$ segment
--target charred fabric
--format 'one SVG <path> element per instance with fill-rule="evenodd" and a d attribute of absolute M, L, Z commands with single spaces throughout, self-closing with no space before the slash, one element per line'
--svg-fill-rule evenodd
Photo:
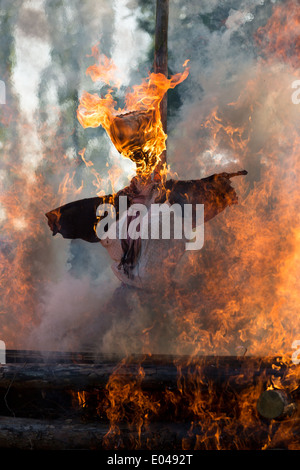
<path fill-rule="evenodd" d="M 141 202 L 148 207 L 152 201 L 156 204 L 170 203 L 170 205 L 177 204 L 183 208 L 185 204 L 193 205 L 193 213 L 197 204 L 204 204 L 204 222 L 207 222 L 216 216 L 227 207 L 237 203 L 238 199 L 235 191 L 231 184 L 230 178 L 241 175 L 246 175 L 247 171 L 243 170 L 235 173 L 225 173 L 215 174 L 199 180 L 178 180 L 170 179 L 164 182 L 152 181 L 139 175 L 133 178 L 129 185 L 116 193 L 100 197 L 88 198 L 66 204 L 47 213 L 48 224 L 54 236 L 59 232 L 65 239 L 81 239 L 90 243 L 97 243 L 101 242 L 96 233 L 96 227 L 99 222 L 97 215 L 98 206 L 104 204 L 112 204 L 115 208 L 118 221 L 119 213 L 119 196 L 126 196 L 129 203 L 129 207 L 137 202 Z M 126 240 L 121 240 L 122 253 L 116 274 L 125 284 L 129 281 L 132 285 L 130 273 L 140 260 L 141 252 L 141 240 L 131 240 L 129 236 Z M 193 227 L 195 224 L 195 217 L 193 217 Z"/>

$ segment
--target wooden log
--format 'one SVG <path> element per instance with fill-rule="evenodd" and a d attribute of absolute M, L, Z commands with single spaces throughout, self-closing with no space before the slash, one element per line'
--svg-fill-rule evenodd
<path fill-rule="evenodd" d="M 272 366 L 277 359 L 222 357 L 182 357 L 153 355 L 155 356 L 133 356 L 125 359 L 102 356 L 98 356 L 94 363 L 81 363 L 63 362 L 63 357 L 59 359 L 62 363 L 57 363 L 51 358 L 50 362 L 23 362 L 8 363 L 0 366 L 0 390 L 6 390 L 8 387 L 21 390 L 38 388 L 42 389 L 65 390 L 73 389 L 86 390 L 96 388 L 105 388 L 111 375 L 115 372 L 125 380 L 139 380 L 143 390 L 160 391 L 166 389 L 178 389 L 178 381 L 185 383 L 198 377 L 205 379 L 204 383 L 212 382 L 216 385 L 221 384 L 230 384 L 240 388 L 246 387 L 261 377 L 266 381 L 271 375 L 284 379 L 286 374 L 291 370 L 288 365 L 275 369 Z M 143 370 L 143 378 L 139 377 L 141 366 Z"/>
<path fill-rule="evenodd" d="M 175 448 L 181 448 L 182 439 L 187 437 L 190 425 L 186 424 L 158 423 L 152 424 L 148 427 L 142 429 L 142 438 L 138 429 L 131 428 L 125 425 L 119 426 L 115 437 L 113 432 L 109 434 L 109 424 L 94 423 L 85 423 L 69 420 L 55 420 L 51 421 L 22 418 L 6 418 L 0 417 L 0 449 L 37 450 L 64 450 L 79 449 L 83 450 L 124 449 L 128 450 L 140 446 L 146 448 L 146 443 L 152 442 L 152 448 L 162 449 Z"/>
<path fill-rule="evenodd" d="M 115 364 L 110 365 L 106 364 L 99 365 L 79 364 L 8 364 L 0 366 L 0 389 L 11 387 L 18 389 L 32 389 L 36 388 L 61 390 L 66 389 L 87 389 L 95 387 L 105 387 L 106 384 L 114 368 Z"/>
<path fill-rule="evenodd" d="M 239 431 L 241 440 L 232 438 L 232 428 L 226 429 L 226 425 L 222 430 L 219 422 L 218 431 L 218 437 L 214 435 L 215 427 L 209 431 L 200 424 L 183 423 L 157 422 L 140 428 L 123 424 L 115 428 L 110 428 L 109 424 L 82 422 L 74 420 L 47 420 L 20 418 L 8 418 L 0 417 L 0 449 L 53 451 L 54 450 L 111 450 L 115 451 L 122 450 L 146 450 L 157 451 L 180 450 L 259 450 L 266 445 L 269 449 L 278 448 L 276 443 L 268 442 L 269 423 L 262 423 L 255 433 L 248 433 L 246 428 Z M 293 421 L 294 428 L 293 432 L 286 441 L 280 443 L 280 449 L 289 449 L 290 441 L 296 442 L 299 431 L 299 418 Z M 288 421 L 287 426 L 291 426 Z"/>
<path fill-rule="evenodd" d="M 283 418 L 287 416 L 291 416 L 295 410 L 296 406 L 284 390 L 280 389 L 271 389 L 265 391 L 261 394 L 257 403 L 257 409 L 259 413 L 263 418 L 270 419 L 274 419 Z"/>
<path fill-rule="evenodd" d="M 240 440 L 232 440 L 232 425 L 235 420 L 238 427 L 240 410 L 239 397 L 245 397 L 245 392 L 249 386 L 252 394 L 254 384 L 260 391 L 262 382 L 269 382 L 274 376 L 281 377 L 283 384 L 291 375 L 291 365 L 273 368 L 273 364 L 279 364 L 278 358 L 217 357 L 135 356 L 121 359 L 114 356 L 100 356 L 96 358 L 89 354 L 56 353 L 46 354 L 33 353 L 13 354 L 8 350 L 8 358 L 15 362 L 0 366 L 0 393 L 3 398 L 0 420 L 0 448 L 35 449 L 135 449 L 177 449 L 212 448 L 216 445 L 215 427 L 202 420 L 207 411 L 191 406 L 201 387 L 201 396 L 205 404 L 207 395 L 208 416 L 224 417 L 218 420 L 218 435 L 223 437 L 217 441 L 226 449 L 235 448 L 236 442 L 243 445 L 245 449 L 258 449 L 265 446 L 269 430 L 269 422 L 257 416 L 254 424 L 239 431 Z M 110 402 L 107 386 L 114 372 L 119 384 L 136 381 L 139 390 L 148 391 L 151 403 L 159 403 L 158 411 L 150 409 L 143 410 L 129 397 L 119 398 L 120 402 Z M 287 415 L 280 425 L 286 427 L 292 439 L 299 434 L 299 417 Z M 108 410 L 110 406 L 122 407 L 121 422 L 115 422 L 111 434 L 107 434 L 110 426 Z M 84 408 L 76 399 L 76 390 L 86 390 Z M 296 404 L 300 395 L 293 387 L 293 399 Z M 51 399 L 56 405 L 47 410 Z M 256 401 L 250 403 L 255 412 Z M 211 387 L 221 387 L 221 393 Z M 137 412 L 141 420 L 134 421 Z M 290 444 L 279 441 L 281 446 Z M 78 364 L 73 363 L 75 356 Z M 298 367 L 294 366 L 297 373 Z"/>
<path fill-rule="evenodd" d="M 167 78 L 168 74 L 168 29 L 169 7 L 169 0 L 157 0 L 156 5 L 156 14 L 155 37 L 154 69 L 154 73 L 159 73 L 164 74 Z M 167 92 L 162 100 L 160 107 L 161 119 L 164 132 L 167 133 Z M 160 156 L 161 162 L 157 167 L 155 173 L 158 174 L 163 164 L 166 163 L 166 151 Z"/>

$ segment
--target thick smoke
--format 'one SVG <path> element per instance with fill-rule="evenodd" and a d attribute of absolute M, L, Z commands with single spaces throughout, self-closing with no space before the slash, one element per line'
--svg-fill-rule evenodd
<path fill-rule="evenodd" d="M 297 2 L 219 2 L 212 7 L 213 17 L 196 27 L 197 11 L 183 10 L 182 17 L 186 17 L 189 35 L 181 34 L 181 30 L 171 26 L 170 37 L 171 50 L 177 47 L 178 53 L 171 56 L 176 69 L 184 59 L 190 58 L 191 75 L 184 85 L 184 102 L 174 121 L 168 142 L 168 161 L 181 178 L 202 177 L 215 172 L 245 169 L 249 172 L 246 181 L 235 181 L 240 206 L 231 208 L 206 226 L 206 245 L 194 262 L 187 261 L 187 272 L 192 271 L 196 261 L 198 268 L 194 286 L 198 286 L 198 296 L 192 295 L 191 308 L 197 311 L 200 319 L 197 326 L 204 329 L 203 338 L 209 331 L 205 351 L 234 352 L 235 347 L 251 353 L 274 354 L 291 349 L 293 338 L 299 335 L 299 323 L 296 310 L 297 286 L 295 279 L 299 274 L 295 261 L 297 257 L 297 237 L 298 229 L 296 209 L 299 198 L 297 188 L 299 181 L 299 111 L 291 100 L 291 86 L 297 75 L 293 62 L 298 63 L 297 50 L 292 47 L 276 56 L 276 48 L 270 53 L 268 34 L 268 28 L 262 29 L 268 22 L 276 8 L 281 7 L 281 23 L 276 34 L 278 47 L 284 42 L 278 39 L 287 22 L 296 17 Z M 294 44 L 295 32 L 291 21 L 286 32 L 285 43 Z M 287 276 L 289 262 L 292 275 Z"/>
<path fill-rule="evenodd" d="M 78 241 L 63 240 L 58 234 L 53 240 L 46 226 L 45 212 L 66 202 L 92 196 L 101 191 L 106 194 L 127 184 L 133 167 L 115 152 L 102 129 L 83 130 L 75 119 L 76 107 L 82 90 L 99 93 L 99 89 L 84 74 L 91 61 L 90 48 L 99 41 L 102 52 L 117 59 L 120 65 L 128 68 L 126 87 L 153 66 L 147 57 L 151 37 L 139 29 L 133 18 L 151 17 L 151 10 L 139 9 L 140 2 L 97 2 L 90 0 L 57 6 L 50 2 L 21 2 L 20 14 L 13 17 L 12 32 L 18 52 L 39 43 L 43 45 L 37 53 L 44 54 L 42 60 L 19 58 L 11 78 L 21 146 L 14 141 L 11 129 L 6 139 L 5 152 L 12 159 L 24 152 L 15 163 L 28 171 L 23 176 L 29 189 L 40 190 L 30 196 L 29 210 L 35 211 L 34 222 L 40 236 L 32 237 L 31 232 L 13 238 L 1 251 L 17 264 L 16 245 L 22 243 L 27 252 L 20 258 L 27 273 L 23 281 L 30 284 L 27 304 L 12 309 L 13 299 L 4 300 L 2 326 L 8 337 L 14 329 L 9 346 L 48 350 L 91 350 L 124 354 L 135 352 L 226 354 L 267 352 L 252 346 L 252 340 L 272 329 L 272 320 L 267 317 L 262 321 L 262 299 L 266 298 L 270 311 L 274 308 L 278 282 L 283 273 L 274 265 L 273 258 L 282 238 L 292 245 L 292 238 L 283 233 L 282 221 L 288 222 L 288 216 L 278 216 L 278 237 L 271 236 L 269 241 L 253 242 L 262 222 L 281 212 L 286 214 L 296 190 L 297 179 L 286 176 L 293 168 L 295 130 L 299 127 L 299 111 L 291 101 L 291 84 L 295 78 L 295 70 L 283 61 L 267 60 L 256 36 L 257 29 L 266 24 L 275 6 L 285 2 L 257 1 L 192 1 L 185 5 L 179 0 L 170 1 L 169 44 L 169 66 L 172 73 L 180 72 L 184 61 L 189 58 L 190 76 L 176 91 L 181 105 L 176 107 L 170 97 L 170 114 L 168 124 L 168 162 L 179 179 L 200 178 L 218 172 L 245 169 L 249 172 L 247 179 L 233 181 L 241 203 L 235 208 L 229 208 L 206 227 L 206 245 L 200 253 L 186 254 L 177 270 L 177 283 L 170 295 L 163 298 L 122 288 L 110 269 L 110 259 L 100 246 Z M 22 98 L 21 81 L 26 86 L 38 68 L 37 85 L 29 90 L 34 101 L 28 110 L 28 95 Z M 84 158 L 93 162 L 93 167 L 86 166 L 79 155 L 84 147 Z M 250 275 L 252 270 L 261 281 L 258 290 Z M 252 335 L 252 327 L 257 320 L 262 323 L 258 333 Z M 243 252 L 250 243 L 251 254 L 245 260 Z M 19 203 L 23 205 L 26 192 L 19 191 Z M 273 241 L 275 250 L 269 256 L 266 249 Z M 4 169 L 5 179 L 10 174 L 8 164 Z M 30 186 L 30 178 L 42 178 Z M 283 328 L 291 329 L 285 317 Z M 245 238 L 244 225 L 248 227 L 249 236 Z M 275 182 L 271 189 L 267 186 L 270 179 Z M 11 187 L 17 180 L 10 176 Z M 19 333 L 15 331 L 26 322 Z M 294 308 L 290 299 L 287 306 Z M 138 71 L 138 62 L 144 64 Z M 136 48 L 137 56 L 131 52 Z"/>

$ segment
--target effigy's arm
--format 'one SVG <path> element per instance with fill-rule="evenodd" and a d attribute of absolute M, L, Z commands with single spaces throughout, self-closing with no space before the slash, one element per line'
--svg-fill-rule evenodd
<path fill-rule="evenodd" d="M 204 204 L 204 221 L 207 222 L 221 212 L 227 207 L 238 202 L 238 198 L 230 180 L 232 177 L 247 174 L 245 170 L 235 173 L 227 173 L 215 174 L 206 178 L 195 180 L 167 180 L 155 203 L 163 203 L 167 201 L 171 204 L 179 204 L 183 207 L 186 204 L 192 204 L 194 209 L 197 204 Z M 129 195 L 130 191 L 127 187 L 117 193 L 118 194 L 84 199 L 72 202 L 52 210 L 45 214 L 48 220 L 48 224 L 54 235 L 60 233 L 65 239 L 75 239 L 79 238 L 88 242 L 93 243 L 100 241 L 96 233 L 96 227 L 99 220 L 97 217 L 97 209 L 100 204 L 114 204 L 118 218 L 118 213 L 119 195 Z"/>
<path fill-rule="evenodd" d="M 81 239 L 91 243 L 99 242 L 100 241 L 96 233 L 96 226 L 98 222 L 97 214 L 97 209 L 100 204 L 111 202 L 112 196 L 107 196 L 103 197 L 87 198 L 69 203 L 52 210 L 45 214 L 48 220 L 48 224 L 54 236 L 59 232 L 65 239 Z"/>
<path fill-rule="evenodd" d="M 171 204 L 180 204 L 182 207 L 186 204 L 192 204 L 195 211 L 196 204 L 204 204 L 204 221 L 206 222 L 213 218 L 227 207 L 238 203 L 238 198 L 236 192 L 232 186 L 230 179 L 233 177 L 243 175 L 247 175 L 247 171 L 243 170 L 235 173 L 225 173 L 215 174 L 205 178 L 197 180 L 189 180 L 185 181 L 181 180 L 168 180 L 165 184 L 165 191 L 159 199 L 160 203 L 167 201 Z"/>

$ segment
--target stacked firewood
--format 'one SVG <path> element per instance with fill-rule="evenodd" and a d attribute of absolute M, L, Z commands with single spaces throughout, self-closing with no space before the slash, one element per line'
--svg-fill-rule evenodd
<path fill-rule="evenodd" d="M 52 353 L 44 354 L 25 352 L 9 352 L 8 363 L 0 366 L 0 448 L 33 449 L 183 449 L 260 449 L 267 445 L 271 448 L 295 448 L 300 429 L 300 419 L 296 404 L 300 397 L 299 387 L 289 391 L 291 371 L 289 366 L 273 367 L 276 360 L 252 358 L 212 357 L 135 356 L 124 359 L 113 356 L 94 357 L 90 354 Z M 283 384 L 285 388 L 277 389 L 271 386 L 274 380 Z"/>

